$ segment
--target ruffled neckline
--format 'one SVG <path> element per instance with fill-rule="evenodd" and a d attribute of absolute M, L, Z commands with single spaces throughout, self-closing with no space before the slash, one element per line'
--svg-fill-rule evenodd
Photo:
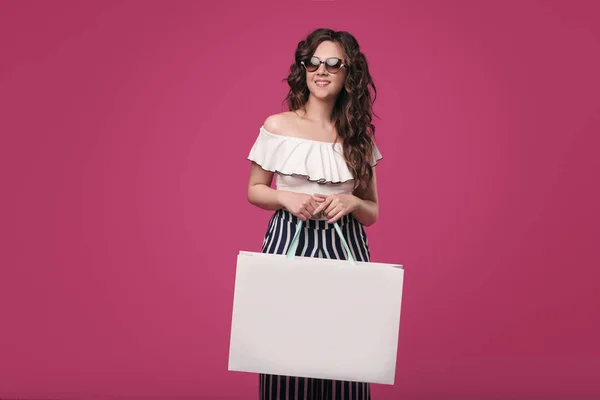
<path fill-rule="evenodd" d="M 337 184 L 352 181 L 354 178 L 345 161 L 341 142 L 326 142 L 310 139 L 274 134 L 261 126 L 257 137 L 249 153 L 248 160 L 253 161 L 266 171 L 291 176 L 303 176 L 311 182 Z M 378 160 L 383 158 L 375 145 L 373 160 L 370 165 L 376 165 Z"/>

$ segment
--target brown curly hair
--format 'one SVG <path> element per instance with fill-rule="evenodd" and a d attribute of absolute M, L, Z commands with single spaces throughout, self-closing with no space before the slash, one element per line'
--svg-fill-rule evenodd
<path fill-rule="evenodd" d="M 338 96 L 332 115 L 332 120 L 342 141 L 343 153 L 347 165 L 356 181 L 355 188 L 366 189 L 373 175 L 371 164 L 374 146 L 375 127 L 372 123 L 374 113 L 372 107 L 377 95 L 377 91 L 369 70 L 365 55 L 360 51 L 360 47 L 354 36 L 345 31 L 336 31 L 325 28 L 320 28 L 313 31 L 303 40 L 299 42 L 295 52 L 295 62 L 291 65 L 289 76 L 283 80 L 288 82 L 290 89 L 284 100 L 290 111 L 295 111 L 301 108 L 307 101 L 310 93 L 306 81 L 306 73 L 300 62 L 309 59 L 322 41 L 331 41 L 340 45 L 344 55 L 344 61 L 348 71 L 344 86 Z"/>

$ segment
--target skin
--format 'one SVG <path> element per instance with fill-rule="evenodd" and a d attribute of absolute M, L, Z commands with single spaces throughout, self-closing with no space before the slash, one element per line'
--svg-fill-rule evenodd
<path fill-rule="evenodd" d="M 330 224 L 351 213 L 363 226 L 369 226 L 377 221 L 379 209 L 375 171 L 367 189 L 361 192 L 357 191 L 351 194 L 337 194 L 331 195 L 295 193 L 271 188 L 274 173 L 263 170 L 258 164 L 252 163 L 250 171 L 247 196 L 250 203 L 258 207 L 268 210 L 286 209 L 304 221 L 323 210 Z M 335 128 L 331 122 L 331 115 L 337 98 L 343 87 L 348 71 L 344 68 L 334 74 L 329 73 L 322 64 L 317 71 L 311 72 L 306 71 L 306 80 L 310 93 L 308 101 L 303 108 L 297 112 L 286 112 L 270 115 L 263 124 L 264 128 L 271 133 L 288 135 L 326 142 L 333 142 L 337 140 Z M 327 41 L 321 43 L 313 55 L 323 61 L 329 57 L 337 57 L 344 60 L 343 51 L 337 43 Z M 320 79 L 332 81 L 326 88 L 317 87 L 316 81 Z"/>

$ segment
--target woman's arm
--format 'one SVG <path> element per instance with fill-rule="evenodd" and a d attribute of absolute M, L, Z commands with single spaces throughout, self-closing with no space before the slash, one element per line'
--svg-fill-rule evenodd
<path fill-rule="evenodd" d="M 271 187 L 273 177 L 273 173 L 265 170 L 252 161 L 251 166 L 247 194 L 248 201 L 252 204 L 266 210 L 276 210 L 282 207 L 279 200 L 279 192 Z"/>
<path fill-rule="evenodd" d="M 277 190 L 270 187 L 272 182 L 273 173 L 263 170 L 257 163 L 252 163 L 249 180 L 247 196 L 250 203 L 265 210 L 269 210 L 286 209 L 290 212 L 304 221 L 312 217 L 316 208 L 318 207 L 317 201 L 324 201 L 326 197 L 317 196 L 301 193 L 296 193 L 288 191 Z"/>
<path fill-rule="evenodd" d="M 352 213 L 352 214 L 359 222 L 365 226 L 370 226 L 376 222 L 379 214 L 378 195 L 375 168 L 373 168 L 373 173 L 372 178 L 367 189 L 362 191 L 355 191 L 354 195 L 358 200 L 358 204 Z"/>

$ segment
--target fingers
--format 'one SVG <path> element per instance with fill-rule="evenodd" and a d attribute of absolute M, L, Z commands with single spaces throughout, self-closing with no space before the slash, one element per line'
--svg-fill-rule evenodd
<path fill-rule="evenodd" d="M 313 214 L 313 215 L 319 213 L 320 211 L 319 206 L 324 202 L 325 202 L 327 198 L 324 196 L 320 195 L 316 194 L 318 195 L 314 195 L 312 199 L 312 204 L 314 205 L 314 209 L 312 210 Z"/>
<path fill-rule="evenodd" d="M 315 207 L 312 202 L 306 203 L 303 207 L 302 211 L 304 211 L 311 215 L 313 215 Z"/>
<path fill-rule="evenodd" d="M 310 219 L 313 215 L 316 204 L 316 202 L 311 198 L 309 197 L 304 200 L 302 208 L 300 212 L 306 219 Z"/>
<path fill-rule="evenodd" d="M 293 214 L 303 221 L 305 221 L 311 218 L 313 214 L 307 210 L 305 209 L 301 209 L 300 211 L 295 214 Z"/>
<path fill-rule="evenodd" d="M 309 204 L 309 210 L 313 216 L 315 213 L 315 212 L 319 205 L 315 199 L 311 199 L 310 203 Z"/>
<path fill-rule="evenodd" d="M 332 201 L 334 200 L 330 201 L 329 205 L 324 209 L 324 213 L 327 215 L 332 212 L 333 209 L 340 205 L 338 201 Z"/>
<path fill-rule="evenodd" d="M 304 205 L 304 209 L 309 212 L 311 216 L 315 214 L 315 210 L 317 209 L 319 205 L 315 199 L 310 197 Z"/>
<path fill-rule="evenodd" d="M 339 212 L 333 217 L 328 220 L 328 223 L 333 223 L 337 221 L 342 217 L 344 216 L 344 214 L 343 212 Z"/>
<path fill-rule="evenodd" d="M 327 218 L 330 219 L 327 221 L 331 223 L 338 220 L 347 213 L 345 211 L 346 209 L 340 205 L 333 208 L 333 209 L 326 213 Z"/>
<path fill-rule="evenodd" d="M 329 207 L 333 199 L 332 197 L 328 197 L 315 209 L 315 213 L 318 213 Z"/>
<path fill-rule="evenodd" d="M 313 217 L 313 215 L 323 212 L 326 217 L 329 218 L 329 222 L 334 222 L 340 219 L 345 213 L 346 208 L 338 197 L 340 196 L 332 195 L 328 196 L 321 194 L 315 194 L 304 200 L 297 213 L 295 215 L 303 221 L 305 221 Z"/>
<path fill-rule="evenodd" d="M 293 210 L 292 214 L 299 218 L 300 220 L 305 221 L 313 217 L 315 210 L 319 207 L 318 201 L 323 201 L 326 199 L 320 195 L 309 195 L 295 194 L 300 197 L 298 198 L 299 202 L 293 207 L 291 207 L 290 211 Z"/>
<path fill-rule="evenodd" d="M 293 213 L 293 215 L 294 215 L 300 219 L 302 221 L 306 221 L 307 219 L 308 218 L 301 213 L 303 212 L 298 212 L 300 213 Z"/>

